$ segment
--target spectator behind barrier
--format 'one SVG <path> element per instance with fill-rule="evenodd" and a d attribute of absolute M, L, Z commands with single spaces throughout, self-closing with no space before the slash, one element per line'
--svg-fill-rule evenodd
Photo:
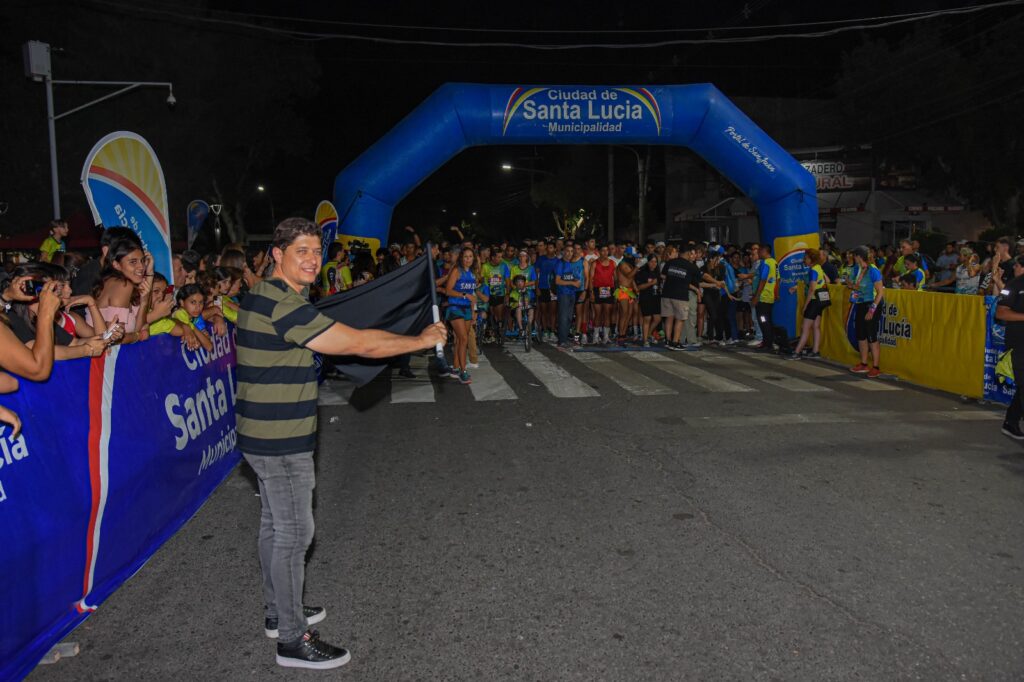
<path fill-rule="evenodd" d="M 122 239 L 111 243 L 107 254 L 106 263 L 100 277 L 100 284 L 96 287 L 94 296 L 104 319 L 108 322 L 119 321 L 126 328 L 125 343 L 131 343 L 147 339 L 150 307 L 150 295 L 153 279 L 153 261 L 133 239 Z"/>

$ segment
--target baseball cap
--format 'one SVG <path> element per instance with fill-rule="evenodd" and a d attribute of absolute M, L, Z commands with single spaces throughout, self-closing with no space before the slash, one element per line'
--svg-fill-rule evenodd
<path fill-rule="evenodd" d="M 657 247 L 662 247 L 666 246 L 666 243 L 663 241 L 657 241 L 655 245 Z"/>

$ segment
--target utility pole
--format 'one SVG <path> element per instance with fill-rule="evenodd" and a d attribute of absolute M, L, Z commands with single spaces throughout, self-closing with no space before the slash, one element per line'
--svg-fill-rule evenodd
<path fill-rule="evenodd" d="M 136 89 L 143 87 L 167 87 L 169 93 L 166 102 L 170 109 L 176 105 L 172 82 L 95 81 L 57 80 L 52 79 L 51 48 L 49 44 L 38 41 L 28 41 L 23 46 L 23 54 L 26 77 L 45 84 L 47 112 L 52 202 L 54 219 L 61 218 L 57 158 L 57 147 L 55 129 L 55 121 L 99 103 Z M 53 85 L 72 85 L 94 87 L 118 87 L 116 91 L 98 98 L 59 114 L 55 113 Z"/>
<path fill-rule="evenodd" d="M 649 166 L 650 152 L 648 147 L 647 153 L 641 161 L 641 155 L 637 154 L 638 168 L 638 179 L 639 183 L 638 192 L 638 244 L 642 244 L 645 235 L 646 207 L 646 203 L 645 199 L 647 186 L 647 170 Z"/>
<path fill-rule="evenodd" d="M 614 226 L 614 152 L 612 146 L 608 146 L 607 152 L 608 180 L 608 205 L 607 228 L 607 240 L 609 244 L 614 241 L 614 235 L 615 231 Z"/>

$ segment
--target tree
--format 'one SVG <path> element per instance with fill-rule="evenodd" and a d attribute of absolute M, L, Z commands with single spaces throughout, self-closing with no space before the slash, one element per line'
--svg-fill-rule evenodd
<path fill-rule="evenodd" d="M 1024 175 L 1024 136 L 1018 123 L 1024 115 L 1024 92 L 1019 79 L 1024 66 L 1024 42 L 1018 39 L 1024 20 L 1018 15 L 980 32 L 972 24 L 923 27 L 897 44 L 879 40 L 867 41 L 844 56 L 842 74 L 837 84 L 837 97 L 849 143 L 871 141 L 879 159 L 898 159 L 916 164 L 930 189 L 949 192 L 968 201 L 974 207 L 982 210 L 999 227 L 1023 228 L 1019 179 Z"/>

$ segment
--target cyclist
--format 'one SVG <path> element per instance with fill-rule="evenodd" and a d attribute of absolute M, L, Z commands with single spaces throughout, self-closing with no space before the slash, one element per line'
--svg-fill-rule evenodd
<path fill-rule="evenodd" d="M 510 271 L 511 279 L 513 283 L 517 277 L 523 277 L 525 288 L 529 291 L 532 303 L 531 310 L 535 307 L 537 282 L 536 267 L 530 264 L 528 252 L 524 249 L 520 249 L 518 253 L 518 261 L 511 266 Z M 510 292 L 510 301 L 514 297 L 518 300 L 514 287 Z M 517 314 L 517 326 L 521 333 L 523 327 Z"/>
<path fill-rule="evenodd" d="M 509 297 L 509 306 L 514 312 L 517 325 L 521 335 L 532 329 L 532 323 L 534 318 L 535 300 L 534 290 L 530 286 L 526 276 L 522 273 L 513 274 L 512 286 Z"/>
<path fill-rule="evenodd" d="M 808 269 L 803 314 L 802 333 L 799 341 L 790 359 L 800 359 L 813 330 L 813 351 L 806 353 L 807 357 L 820 357 L 821 329 L 821 317 L 828 300 L 828 292 L 827 285 L 829 281 L 820 264 L 820 252 L 816 249 L 810 248 L 805 251 L 805 263 Z M 797 285 L 788 290 L 794 294 L 797 290 Z"/>
<path fill-rule="evenodd" d="M 448 299 L 448 307 L 446 317 L 455 333 L 455 340 L 453 352 L 453 368 L 458 372 L 457 379 L 463 384 L 472 383 L 467 369 L 468 327 L 472 319 L 472 307 L 475 300 L 477 279 L 474 273 L 476 267 L 474 251 L 470 248 L 463 248 L 458 262 L 449 274 L 445 289 Z"/>
<path fill-rule="evenodd" d="M 510 269 L 508 265 L 502 261 L 502 252 L 499 246 L 490 251 L 490 259 L 481 266 L 481 274 L 484 282 L 488 285 L 490 293 L 490 321 L 499 344 L 503 343 L 505 316 L 505 306 L 508 290 L 508 282 L 511 276 Z"/>
<path fill-rule="evenodd" d="M 593 343 L 609 343 L 611 316 L 615 299 L 613 293 L 615 282 L 616 265 L 609 257 L 609 249 L 608 245 L 602 245 L 598 251 L 598 255 L 590 267 L 590 278 L 591 296 L 594 308 L 594 330 Z"/>

